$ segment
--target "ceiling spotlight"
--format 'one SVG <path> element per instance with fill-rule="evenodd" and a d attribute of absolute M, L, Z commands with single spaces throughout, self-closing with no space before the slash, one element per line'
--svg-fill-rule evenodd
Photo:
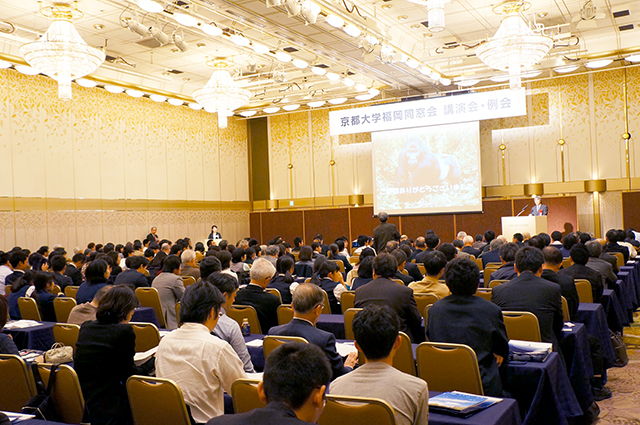
<path fill-rule="evenodd" d="M 104 25 L 100 24 L 94 24 L 93 28 L 99 31 L 103 30 L 104 29 Z"/>
<path fill-rule="evenodd" d="M 235 44 L 239 46 L 244 47 L 248 46 L 250 44 L 250 40 L 243 36 L 244 35 L 237 34 L 233 34 L 230 36 L 230 40 Z"/>
<path fill-rule="evenodd" d="M 468 80 L 462 80 L 457 82 L 458 85 L 462 87 L 470 87 L 475 85 L 479 83 L 479 80 L 475 80 L 472 79 Z"/>
<path fill-rule="evenodd" d="M 441 84 L 445 86 L 449 86 L 451 83 L 452 82 L 451 79 L 442 77 L 439 80 Z"/>
<path fill-rule="evenodd" d="M 288 14 L 289 17 L 295 16 L 299 14 L 301 12 L 301 8 L 300 3 L 296 0 L 284 0 L 284 4 L 283 5 Z"/>
<path fill-rule="evenodd" d="M 202 24 L 201 23 L 200 28 L 205 34 L 215 37 L 219 36 L 223 34 L 223 30 L 216 26 L 211 24 Z"/>
<path fill-rule="evenodd" d="M 197 26 L 198 22 L 196 18 L 191 15 L 183 13 L 174 13 L 173 17 L 176 21 L 182 25 L 189 27 Z"/>
<path fill-rule="evenodd" d="M 146 36 L 149 31 L 149 26 L 143 25 L 145 24 L 140 23 L 133 19 L 130 19 L 126 21 L 126 23 L 127 27 L 133 32 L 141 36 L 142 37 Z"/>
<path fill-rule="evenodd" d="M 347 24 L 343 29 L 345 33 L 352 37 L 356 37 L 360 36 L 361 32 L 361 30 L 357 27 L 356 26 L 351 24 Z"/>
<path fill-rule="evenodd" d="M 139 98 L 143 96 L 144 94 L 143 92 L 138 90 L 132 89 L 127 89 L 126 92 L 129 96 L 136 98 Z"/>
<path fill-rule="evenodd" d="M 36 75 L 40 74 L 40 72 L 34 68 L 31 67 L 26 65 L 15 65 L 15 69 L 21 73 L 27 75 Z"/>
<path fill-rule="evenodd" d="M 252 48 L 256 54 L 265 54 L 269 53 L 270 50 L 269 47 L 265 46 L 266 45 L 256 43 L 252 43 Z"/>
<path fill-rule="evenodd" d="M 412 58 L 408 58 L 406 62 L 407 66 L 408 66 L 413 69 L 417 68 L 419 66 L 419 62 L 416 59 Z"/>
<path fill-rule="evenodd" d="M 275 106 L 273 107 L 264 108 L 263 111 L 263 112 L 271 114 L 272 113 L 278 112 L 280 109 L 280 107 Z"/>
<path fill-rule="evenodd" d="M 282 0 L 266 0 L 266 5 L 268 8 L 282 5 Z"/>
<path fill-rule="evenodd" d="M 174 106 L 181 106 L 184 102 L 181 100 L 173 98 L 169 98 L 167 102 Z"/>
<path fill-rule="evenodd" d="M 247 118 L 253 116 L 258 112 L 254 110 L 251 111 L 245 111 L 239 112 L 240 115 Z"/>
<path fill-rule="evenodd" d="M 294 59 L 292 62 L 292 64 L 296 67 L 300 69 L 303 69 L 307 67 L 308 65 L 309 64 L 305 61 L 300 59 Z"/>
<path fill-rule="evenodd" d="M 347 98 L 336 98 L 328 100 L 328 102 L 334 105 L 345 103 L 347 100 Z"/>
<path fill-rule="evenodd" d="M 337 74 L 332 72 L 328 72 L 327 71 L 326 76 L 330 81 L 336 81 L 340 79 L 340 76 Z"/>
<path fill-rule="evenodd" d="M 403 21 L 407 20 L 408 18 L 408 16 L 406 15 L 401 15 L 397 17 L 398 20 Z"/>
<path fill-rule="evenodd" d="M 355 99 L 361 101 L 366 101 L 371 100 L 374 96 L 370 94 L 362 94 L 355 96 Z"/>
<path fill-rule="evenodd" d="M 359 92 L 365 91 L 367 90 L 367 86 L 361 83 L 358 83 L 354 85 L 354 89 Z"/>
<path fill-rule="evenodd" d="M 276 59 L 277 59 L 282 62 L 288 62 L 292 60 L 292 59 L 291 55 L 284 51 L 279 51 L 275 53 Z"/>
<path fill-rule="evenodd" d="M 567 65 L 569 66 L 564 66 L 556 68 L 553 69 L 554 72 L 563 74 L 564 73 L 569 73 L 574 71 L 578 69 L 579 67 L 579 65 Z"/>
<path fill-rule="evenodd" d="M 421 28 L 423 26 L 420 24 L 414 24 L 409 28 L 414 29 L 416 30 Z"/>
<path fill-rule="evenodd" d="M 0 69 L 5 69 L 11 67 L 12 65 L 11 63 L 3 60 L 0 60 Z"/>
<path fill-rule="evenodd" d="M 147 12 L 154 13 L 161 13 L 164 9 L 164 7 L 157 3 L 151 0 L 137 0 L 136 2 L 139 7 Z"/>
<path fill-rule="evenodd" d="M 327 101 L 322 100 L 320 101 L 318 101 L 308 102 L 307 105 L 312 108 L 315 108 L 323 106 L 326 102 Z"/>
<path fill-rule="evenodd" d="M 159 103 L 163 102 L 167 100 L 166 96 L 164 96 L 156 94 L 152 94 L 148 97 L 152 100 Z"/>
<path fill-rule="evenodd" d="M 321 10 L 320 6 L 310 0 L 304 0 L 302 3 L 301 16 L 304 20 L 306 25 L 312 24 L 316 24 L 317 20 L 317 16 L 320 14 Z"/>
<path fill-rule="evenodd" d="M 188 104 L 189 108 L 190 108 L 197 111 L 197 110 L 201 110 L 203 108 L 202 105 L 201 105 L 197 103 L 192 102 Z"/>
<path fill-rule="evenodd" d="M 346 77 L 342 79 L 342 82 L 345 86 L 350 87 L 354 86 L 355 85 L 355 81 L 352 79 L 348 77 Z"/>
<path fill-rule="evenodd" d="M 629 56 L 625 58 L 626 61 L 633 62 L 640 62 L 640 54 L 635 54 L 630 56 Z"/>
<path fill-rule="evenodd" d="M 82 87 L 91 88 L 95 87 L 97 84 L 97 82 L 96 81 L 83 78 L 78 78 L 80 79 L 76 79 L 75 82 Z"/>
<path fill-rule="evenodd" d="M 118 86 L 110 85 L 105 85 L 104 87 L 108 92 L 116 94 L 122 93 L 124 90 L 124 88 Z"/>
<path fill-rule="evenodd" d="M 342 28 L 344 24 L 344 20 L 340 17 L 336 15 L 328 14 L 325 18 L 325 22 L 331 26 L 337 28 Z"/>
<path fill-rule="evenodd" d="M 386 10 L 390 10 L 392 7 L 392 5 L 387 3 L 388 4 L 383 4 L 381 7 L 381 9 Z"/>
<path fill-rule="evenodd" d="M 162 45 L 164 45 L 168 44 L 171 40 L 170 36 L 165 33 L 159 29 L 159 28 L 154 25 L 154 26 L 150 28 L 149 32 L 151 33 L 152 37 Z"/>
<path fill-rule="evenodd" d="M 320 76 L 324 75 L 327 73 L 326 69 L 317 66 L 313 66 L 310 68 L 313 73 Z"/>
<path fill-rule="evenodd" d="M 173 42 L 178 49 L 183 53 L 189 50 L 189 46 L 187 42 L 185 41 L 183 36 L 179 35 L 174 32 L 173 36 Z"/>
<path fill-rule="evenodd" d="M 283 110 L 288 111 L 292 111 L 296 110 L 301 106 L 298 104 L 290 104 L 282 107 Z"/>
<path fill-rule="evenodd" d="M 594 69 L 605 67 L 612 63 L 614 61 L 611 59 L 604 59 L 600 60 L 596 60 L 585 63 L 585 67 L 589 68 Z"/>

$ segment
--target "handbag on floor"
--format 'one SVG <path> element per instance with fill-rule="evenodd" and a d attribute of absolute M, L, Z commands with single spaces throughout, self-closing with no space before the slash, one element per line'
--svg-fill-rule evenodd
<path fill-rule="evenodd" d="M 37 388 L 37 395 L 31 398 L 22 409 L 21 413 L 35 415 L 36 419 L 51 421 L 57 421 L 59 420 L 51 393 L 55 382 L 57 365 L 53 365 L 50 370 L 49 381 L 45 389 L 45 386 L 41 377 L 37 364 L 35 362 L 31 365 Z"/>
<path fill-rule="evenodd" d="M 614 367 L 623 367 L 628 364 L 629 360 L 622 334 L 618 332 L 614 332 L 610 330 L 610 334 L 613 347 L 615 355 Z"/>

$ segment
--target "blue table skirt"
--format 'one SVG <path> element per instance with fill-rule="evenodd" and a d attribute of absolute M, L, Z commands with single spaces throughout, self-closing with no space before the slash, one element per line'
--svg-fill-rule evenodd
<path fill-rule="evenodd" d="M 602 302 L 601 303 L 604 309 L 607 319 L 608 328 L 615 332 L 622 332 L 624 327 L 629 325 L 628 315 L 624 310 L 619 301 L 619 299 L 616 293 L 613 289 L 605 289 L 603 292 Z"/>
<path fill-rule="evenodd" d="M 133 322 L 140 322 L 153 323 L 157 327 L 159 327 L 159 322 L 155 313 L 154 309 L 150 307 L 140 307 L 135 310 L 131 320 Z"/>
<path fill-rule="evenodd" d="M 597 338 L 602 347 L 604 360 L 604 364 L 605 368 L 609 368 L 613 366 L 615 358 L 613 347 L 603 306 L 597 303 L 580 303 L 576 315 L 575 322 L 584 324 L 588 333 Z"/>

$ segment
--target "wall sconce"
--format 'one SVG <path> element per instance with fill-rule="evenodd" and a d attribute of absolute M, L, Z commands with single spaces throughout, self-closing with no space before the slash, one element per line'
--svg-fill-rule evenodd
<path fill-rule="evenodd" d="M 543 185 L 542 183 L 535 183 L 533 184 L 525 184 L 524 187 L 524 194 L 527 196 L 542 195 L 544 194 Z"/>
<path fill-rule="evenodd" d="M 599 180 L 594 180 L 584 181 L 584 191 L 590 193 L 598 192 L 600 193 L 605 192 L 607 187 L 606 180 L 604 179 L 597 179 Z"/>
<path fill-rule="evenodd" d="M 349 195 L 349 205 L 357 207 L 364 204 L 364 195 L 360 194 L 358 195 Z"/>

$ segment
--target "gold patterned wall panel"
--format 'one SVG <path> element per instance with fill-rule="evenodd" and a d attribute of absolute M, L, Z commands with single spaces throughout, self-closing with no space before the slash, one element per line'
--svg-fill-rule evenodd
<path fill-rule="evenodd" d="M 0 196 L 13 196 L 13 172 L 12 149 L 11 124 L 12 107 L 5 98 L 3 92 L 4 86 L 0 77 L 0 165 L 0 180 L 2 183 L 0 186 Z"/>
<path fill-rule="evenodd" d="M 311 159 L 312 155 L 310 150 L 309 135 L 309 112 L 300 112 L 286 115 L 289 117 L 289 139 L 291 143 L 291 154 L 294 168 L 292 169 L 293 177 L 293 197 L 298 198 L 305 198 L 312 197 L 312 178 L 313 172 Z"/>
<path fill-rule="evenodd" d="M 221 152 L 218 140 L 218 127 L 211 121 L 202 119 L 201 124 L 204 176 L 204 200 L 214 200 L 221 199 L 222 170 L 224 165 L 220 158 Z M 204 115 L 207 112 L 201 111 Z"/>
<path fill-rule="evenodd" d="M 66 111 L 63 113 L 55 113 L 47 115 L 44 120 L 44 126 L 41 131 L 45 131 L 43 139 L 45 156 L 44 164 L 46 177 L 45 184 L 47 196 L 61 198 L 74 198 L 74 192 L 73 145 L 73 130 L 72 115 Z"/>
<path fill-rule="evenodd" d="M 101 120 L 100 116 L 96 115 L 80 115 L 75 117 L 74 127 L 73 148 L 73 154 L 71 158 L 72 162 L 71 166 L 74 171 L 74 194 L 76 198 L 102 198 L 102 190 L 101 172 L 102 166 L 100 156 L 100 146 Z M 16 191 L 16 196 L 25 196 L 20 193 Z M 142 176 L 145 180 L 147 176 Z"/>
<path fill-rule="evenodd" d="M 12 141 L 12 150 L 14 193 L 27 197 L 46 197 L 45 179 L 46 181 L 45 168 L 44 135 L 43 126 L 45 114 L 38 108 L 27 109 L 14 106 L 14 112 L 10 120 L 11 130 L 10 137 Z"/>
<path fill-rule="evenodd" d="M 288 114 L 282 115 L 272 116 L 268 118 L 269 126 L 269 161 L 270 183 L 271 197 L 274 199 L 284 199 L 292 197 L 290 174 L 288 167 L 289 161 L 289 141 L 290 139 Z"/>
<path fill-rule="evenodd" d="M 601 227 L 603 233 L 612 228 L 619 229 L 623 227 L 622 206 L 622 192 L 618 191 L 612 192 L 605 192 L 600 195 Z"/>
<path fill-rule="evenodd" d="M 5 250 L 10 249 L 16 245 L 15 218 L 15 212 L 10 212 L 2 211 L 0 214 L 0 247 Z"/>
<path fill-rule="evenodd" d="M 132 128 L 125 126 L 125 136 L 122 138 L 123 142 L 123 150 L 124 184 L 124 191 L 127 199 L 147 199 L 148 193 L 148 170 L 149 166 L 146 160 L 146 126 L 134 127 Z M 154 163 L 151 163 L 151 175 L 156 169 Z"/>
<path fill-rule="evenodd" d="M 580 194 L 576 194 L 576 206 L 578 218 L 578 227 L 582 232 L 586 232 L 593 233 L 595 229 L 594 217 L 593 212 L 593 195 L 589 193 L 582 193 Z"/>
<path fill-rule="evenodd" d="M 185 128 L 168 128 L 168 138 L 172 143 L 166 143 L 167 171 L 167 199 L 187 199 L 186 190 L 186 184 L 185 161 L 185 154 L 186 132 Z"/>
<path fill-rule="evenodd" d="M 627 87 L 628 109 L 629 132 L 633 135 L 630 143 L 631 157 L 631 163 L 630 164 L 632 176 L 637 177 L 638 175 L 637 166 L 640 162 L 640 146 L 635 140 L 640 134 L 640 67 L 635 67 L 627 69 Z"/>
<path fill-rule="evenodd" d="M 100 168 L 101 199 L 121 199 L 125 198 L 125 182 L 124 153 L 123 138 L 131 137 L 130 127 L 120 119 L 112 120 L 109 118 L 103 118 L 101 124 L 101 129 L 108 128 L 109 131 L 100 131 L 100 146 L 99 150 Z"/>
<path fill-rule="evenodd" d="M 595 153 L 597 160 L 598 174 L 597 178 L 619 178 L 626 177 L 626 169 L 624 163 L 624 153 L 621 135 L 624 131 L 623 70 L 613 70 L 606 72 L 593 74 L 593 85 L 595 118 L 594 122 L 597 151 Z"/>
<path fill-rule="evenodd" d="M 311 117 L 312 152 L 313 162 L 313 173 L 314 197 L 325 197 L 334 195 L 330 162 L 332 158 L 332 139 L 329 135 L 329 109 L 323 109 L 321 110 L 311 110 Z"/>
<path fill-rule="evenodd" d="M 205 182 L 204 178 L 191 178 L 191 176 L 204 176 L 203 147 L 203 138 L 198 127 L 193 129 L 187 129 L 184 149 L 185 157 L 185 166 L 181 171 L 184 173 L 186 181 L 186 200 L 204 200 L 204 190 Z"/>

